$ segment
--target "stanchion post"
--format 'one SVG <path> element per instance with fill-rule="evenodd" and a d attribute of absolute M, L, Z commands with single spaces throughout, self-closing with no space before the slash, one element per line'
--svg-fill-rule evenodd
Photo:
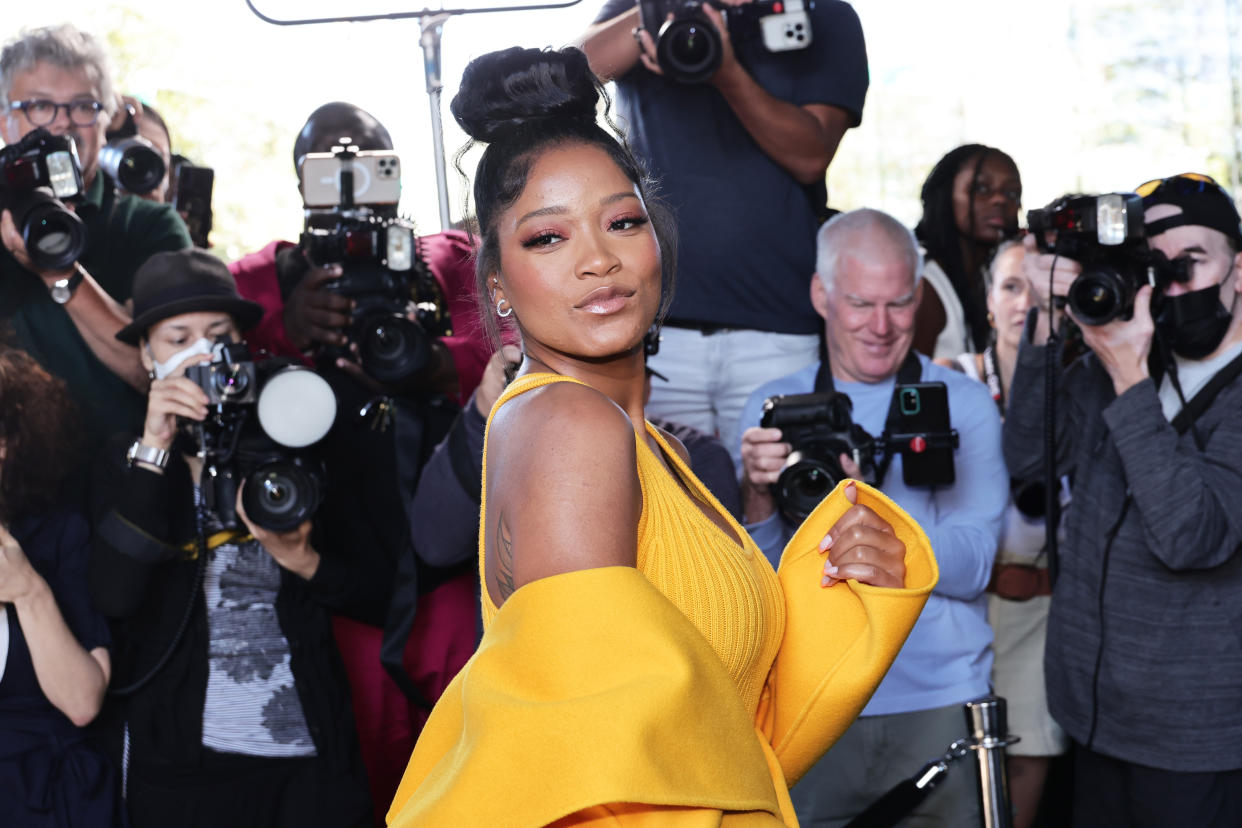
<path fill-rule="evenodd" d="M 979 771 L 981 810 L 981 825 L 985 828 L 1012 828 L 1013 820 L 1007 777 L 1005 747 L 1018 739 L 1008 735 L 1006 702 L 1003 698 L 991 696 L 964 704 L 964 713 Z"/>

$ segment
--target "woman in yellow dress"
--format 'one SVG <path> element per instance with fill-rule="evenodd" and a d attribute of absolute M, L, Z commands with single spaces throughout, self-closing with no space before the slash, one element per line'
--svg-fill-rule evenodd
<path fill-rule="evenodd" d="M 644 418 L 644 337 L 667 309 L 672 289 L 671 229 L 629 151 L 595 122 L 603 89 L 576 48 L 555 52 L 515 48 L 482 56 L 469 65 L 451 111 L 470 137 L 487 144 L 473 184 L 479 226 L 478 287 L 490 327 L 516 325 L 524 356 L 518 375 L 492 409 L 485 441 L 480 549 L 485 634 L 478 651 L 442 696 L 421 736 L 388 816 L 391 826 L 796 825 L 787 790 L 854 719 L 895 657 L 938 577 L 926 536 L 896 505 L 862 484 L 842 484 L 809 518 L 787 547 L 777 573 L 739 525 L 689 471 L 684 447 Z"/>

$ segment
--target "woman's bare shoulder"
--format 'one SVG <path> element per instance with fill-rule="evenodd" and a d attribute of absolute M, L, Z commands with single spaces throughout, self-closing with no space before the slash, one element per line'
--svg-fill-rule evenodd
<path fill-rule="evenodd" d="M 554 574 L 612 565 L 636 565 L 637 528 L 643 502 L 637 475 L 636 443 L 633 425 L 625 412 L 603 393 L 575 383 L 562 382 L 529 391 L 507 403 L 494 417 L 488 440 L 487 508 L 485 533 L 489 593 L 497 605 L 524 583 Z"/>

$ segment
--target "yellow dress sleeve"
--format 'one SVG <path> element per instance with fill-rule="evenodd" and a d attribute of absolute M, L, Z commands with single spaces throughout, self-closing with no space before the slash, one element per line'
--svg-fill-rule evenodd
<path fill-rule="evenodd" d="M 757 714 L 757 725 L 771 746 L 791 788 L 858 716 L 899 652 L 940 575 L 928 538 L 919 525 L 887 497 L 872 487 L 858 483 L 858 501 L 889 522 L 906 547 L 904 589 L 886 589 L 849 581 L 826 588 L 820 586 L 825 556 L 817 547 L 829 528 L 852 506 L 844 495 L 844 481 L 805 521 L 783 551 L 778 573 L 786 604 L 786 624 L 781 646 L 770 671 Z"/>
<path fill-rule="evenodd" d="M 628 567 L 607 567 L 557 575 L 521 586 L 500 608 L 476 653 L 445 691 L 422 732 L 387 817 L 392 826 L 446 826 L 469 825 L 541 826 L 555 824 L 609 825 L 609 818 L 633 827 L 655 823 L 694 828 L 711 825 L 782 825 L 788 815 L 788 799 L 777 768 L 718 656 L 689 620 L 638 571 Z"/>

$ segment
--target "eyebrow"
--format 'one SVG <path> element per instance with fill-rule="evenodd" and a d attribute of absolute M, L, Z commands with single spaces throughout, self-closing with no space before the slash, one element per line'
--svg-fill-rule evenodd
<path fill-rule="evenodd" d="M 913 290 L 908 293 L 890 300 L 880 303 L 888 305 L 901 304 L 913 300 L 916 292 Z M 848 301 L 863 304 L 876 304 L 879 302 L 854 294 L 845 294 Z"/>
<path fill-rule="evenodd" d="M 1194 245 L 1182 248 L 1178 255 L 1180 256 L 1189 253 L 1197 253 L 1207 255 L 1208 251 L 1200 245 Z"/>
<path fill-rule="evenodd" d="M 36 91 L 31 91 L 24 97 L 20 99 L 21 101 L 32 100 L 48 100 L 53 102 L 57 102 L 54 95 L 48 92 Z M 69 98 L 69 102 L 76 102 L 82 100 L 97 100 L 96 95 L 92 92 L 75 94 Z"/>
<path fill-rule="evenodd" d="M 518 219 L 515 226 L 520 226 L 525 222 L 531 219 L 551 215 L 563 215 L 569 212 L 567 207 L 560 205 L 554 205 L 529 212 Z M 627 198 L 638 199 L 638 195 L 631 191 L 621 191 L 610 195 L 600 200 L 600 205 L 605 206 Z"/>
<path fill-rule="evenodd" d="M 211 323 L 207 326 L 207 330 L 209 330 L 231 323 L 232 319 L 222 319 Z M 165 327 L 180 331 L 185 331 L 191 327 L 187 324 L 170 323 Z"/>

